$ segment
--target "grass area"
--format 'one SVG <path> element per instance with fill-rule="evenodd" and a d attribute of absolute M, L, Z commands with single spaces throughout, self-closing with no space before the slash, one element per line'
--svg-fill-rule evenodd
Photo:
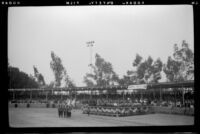
<path fill-rule="evenodd" d="M 11 127 L 90 127 L 119 126 L 158 126 L 179 125 L 193 125 L 194 123 L 194 117 L 192 116 L 177 115 L 163 114 L 152 114 L 142 115 L 123 117 L 111 117 L 103 116 L 91 115 L 89 116 L 85 114 L 82 114 L 82 111 L 78 110 L 73 110 L 72 113 L 72 117 L 70 118 L 59 118 L 58 116 L 57 109 L 55 108 L 9 108 L 9 123 Z"/>

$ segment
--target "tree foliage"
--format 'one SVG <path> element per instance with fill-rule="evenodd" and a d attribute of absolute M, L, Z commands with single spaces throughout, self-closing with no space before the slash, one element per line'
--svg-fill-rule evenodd
<path fill-rule="evenodd" d="M 45 87 L 48 88 L 54 88 L 55 83 L 53 82 L 55 81 L 51 81 L 48 85 L 47 83 Z"/>
<path fill-rule="evenodd" d="M 161 73 L 163 64 L 159 57 L 155 62 L 151 56 L 147 57 L 149 58 L 143 60 L 143 57 L 138 54 L 136 54 L 135 60 L 133 62 L 133 64 L 132 64 L 135 69 L 136 70 L 129 70 L 127 71 L 127 75 L 124 75 L 124 76 L 120 81 L 119 83 L 128 85 L 132 84 L 136 84 L 153 83 L 157 83 L 160 78 L 161 80 Z"/>
<path fill-rule="evenodd" d="M 154 61 L 150 55 L 147 59 L 145 59 L 137 53 L 133 61 L 132 65 L 134 69 L 132 70 L 128 70 L 125 75 L 121 78 L 115 72 L 111 63 L 107 61 L 98 54 L 95 55 L 95 64 L 90 66 L 92 70 L 92 73 L 87 73 L 84 77 L 84 82 L 88 87 L 97 86 L 108 86 L 117 84 L 124 85 L 136 84 L 151 83 L 157 83 L 161 78 L 161 71 L 164 71 L 169 82 L 175 81 L 179 81 L 194 80 L 194 54 L 190 48 L 189 49 L 189 44 L 183 41 L 180 49 L 176 43 L 174 46 L 174 50 L 173 55 L 168 57 L 167 63 L 163 64 L 160 58 L 158 58 Z M 21 71 L 16 67 L 12 67 L 8 64 L 9 88 L 37 88 L 46 84 L 43 76 L 38 70 L 35 66 L 33 66 L 34 72 L 34 77 L 25 73 Z M 50 83 L 47 87 L 61 87 L 61 81 L 64 80 L 66 87 L 75 87 L 74 83 L 67 73 L 67 71 L 64 67 L 60 58 L 52 51 L 51 54 L 51 59 L 50 66 L 53 72 L 55 77 L 55 81 Z"/>
<path fill-rule="evenodd" d="M 12 87 L 12 89 L 21 88 L 38 88 L 39 86 L 38 84 L 33 77 L 33 76 L 30 75 L 30 76 L 24 72 L 20 71 L 19 68 L 15 67 L 13 67 L 9 66 L 8 69 L 9 85 L 10 90 Z"/>
<path fill-rule="evenodd" d="M 67 73 L 67 72 L 62 63 L 62 61 L 52 50 L 51 55 L 52 61 L 50 62 L 50 66 L 54 74 L 55 78 L 55 84 L 53 84 L 57 87 L 60 87 L 61 86 L 61 82 L 64 78 L 65 86 L 68 87 L 74 87 L 75 85 L 74 83 L 70 78 Z"/>
<path fill-rule="evenodd" d="M 138 54 L 136 54 L 136 57 L 133 63 L 133 65 L 134 67 L 141 63 L 141 62 L 143 58 Z"/>
<path fill-rule="evenodd" d="M 168 58 L 167 62 L 164 66 L 163 70 L 165 73 L 168 80 L 169 81 L 180 81 L 193 80 L 194 78 L 194 54 L 190 48 L 189 47 L 188 43 L 187 43 L 183 40 L 181 48 L 180 49 L 176 43 L 174 46 L 173 59 L 170 55 Z"/>
<path fill-rule="evenodd" d="M 35 77 L 37 82 L 38 82 L 40 86 L 45 86 L 45 81 L 43 75 L 40 73 L 39 73 L 38 69 L 34 66 L 33 65 L 34 73 L 34 77 Z"/>
<path fill-rule="evenodd" d="M 119 78 L 118 83 L 121 85 L 129 85 L 134 84 L 133 77 L 134 76 L 124 75 L 123 74 L 123 78 Z"/>
<path fill-rule="evenodd" d="M 68 88 L 75 87 L 75 84 L 71 79 L 67 73 L 67 72 L 64 68 L 64 75 L 65 87 L 70 87 Z"/>
<path fill-rule="evenodd" d="M 64 65 L 63 67 L 62 62 L 60 58 L 56 55 L 55 54 L 52 50 L 51 55 L 52 61 L 50 62 L 50 66 L 54 74 L 55 80 L 55 85 L 56 87 L 60 87 L 61 83 L 62 78 L 63 80 L 64 70 Z"/>
<path fill-rule="evenodd" d="M 92 67 L 93 73 L 87 73 L 85 77 L 84 75 L 84 82 L 85 82 L 87 86 L 106 86 L 113 85 L 118 82 L 118 76 L 114 71 L 111 63 L 106 61 L 98 54 L 96 54 L 95 57 L 95 65 L 90 65 L 91 69 Z"/>
<path fill-rule="evenodd" d="M 163 64 L 161 60 L 160 59 L 159 57 L 154 63 L 152 69 L 152 76 L 151 74 L 152 78 L 150 80 L 151 83 L 158 83 L 158 81 L 162 78 L 161 73 L 163 66 Z"/>

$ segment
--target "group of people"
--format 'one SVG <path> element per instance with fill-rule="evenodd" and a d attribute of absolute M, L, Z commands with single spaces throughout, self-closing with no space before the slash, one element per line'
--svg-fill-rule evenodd
<path fill-rule="evenodd" d="M 65 117 L 63 118 L 71 117 L 71 114 L 72 106 L 67 104 L 68 103 L 60 103 L 58 106 L 58 114 L 59 118 Z"/>
<path fill-rule="evenodd" d="M 107 115 L 124 116 L 127 116 L 141 114 L 145 114 L 151 112 L 148 106 L 143 106 L 127 107 L 112 107 L 96 106 L 90 106 L 86 105 L 82 107 L 82 110 L 84 114 L 88 114 L 88 116 L 91 114 L 95 114 L 102 115 L 106 114 Z"/>
<path fill-rule="evenodd" d="M 192 99 L 185 99 L 183 103 L 183 101 L 182 98 L 173 99 L 169 99 L 163 98 L 161 100 L 159 99 L 145 98 L 141 99 L 135 98 L 127 98 L 122 100 L 118 99 L 107 99 L 101 98 L 103 99 L 99 99 L 93 98 L 95 99 L 84 101 L 83 100 L 82 104 L 89 104 L 91 106 L 104 106 L 111 107 L 115 106 L 128 107 L 138 105 L 156 106 L 167 107 L 189 107 L 193 108 L 194 106 L 194 100 Z"/>

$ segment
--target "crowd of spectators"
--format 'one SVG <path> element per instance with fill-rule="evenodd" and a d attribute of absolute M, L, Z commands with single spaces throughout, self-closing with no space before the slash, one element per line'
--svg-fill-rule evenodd
<path fill-rule="evenodd" d="M 149 107 L 146 106 L 142 107 L 112 107 L 96 106 L 87 107 L 89 106 L 83 106 L 82 109 L 83 113 L 88 114 L 88 115 L 91 114 L 101 115 L 114 116 L 128 116 L 141 114 L 145 114 L 149 112 L 149 113 L 151 112 Z"/>
<path fill-rule="evenodd" d="M 134 99 L 127 98 L 123 100 L 119 99 L 111 99 L 101 98 L 103 99 L 99 99 L 83 100 L 81 101 L 83 105 L 84 104 L 90 104 L 88 105 L 93 106 L 116 107 L 116 106 L 123 107 L 127 107 L 141 105 L 155 106 L 170 107 L 187 107 L 194 108 L 194 99 L 190 99 L 184 100 L 184 103 L 180 98 L 176 100 L 168 100 L 152 99 L 152 100 L 147 98 L 141 99 Z"/>
<path fill-rule="evenodd" d="M 158 94 L 154 96 L 148 93 L 143 95 L 142 99 L 140 94 L 122 96 L 124 95 L 114 95 L 116 94 L 110 95 L 91 95 L 93 96 L 87 95 L 77 95 L 72 96 L 72 98 L 76 98 L 76 101 L 83 105 L 88 104 L 92 106 L 113 106 L 127 107 L 137 105 L 145 105 L 154 106 L 173 107 L 187 107 L 194 108 L 194 99 L 193 94 L 189 93 L 185 94 L 185 98 L 183 103 L 183 98 L 181 93 L 177 93 L 176 95 L 171 93 L 166 93 L 161 95 L 163 96 L 160 98 L 159 94 Z M 17 95 L 16 94 L 15 99 L 11 99 L 10 103 L 54 103 L 56 104 L 60 102 L 58 101 L 66 100 L 70 96 L 50 95 L 47 97 L 43 95 L 33 95 L 30 99 L 30 95 L 24 94 L 26 95 Z"/>

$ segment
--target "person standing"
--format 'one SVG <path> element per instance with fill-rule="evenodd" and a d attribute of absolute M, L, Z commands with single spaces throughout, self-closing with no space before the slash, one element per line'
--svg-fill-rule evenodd
<path fill-rule="evenodd" d="M 69 105 L 68 110 L 68 117 L 71 117 L 71 113 L 72 107 L 73 106 Z"/>
<path fill-rule="evenodd" d="M 63 105 L 63 117 L 66 118 L 66 111 L 67 107 L 65 102 Z"/>
<path fill-rule="evenodd" d="M 68 114 L 69 110 L 69 106 L 70 105 L 66 104 L 65 111 L 65 116 L 68 117 L 69 117 Z"/>
<path fill-rule="evenodd" d="M 69 105 L 67 105 L 66 110 L 66 117 L 69 117 Z"/>
<path fill-rule="evenodd" d="M 58 108 L 58 115 L 60 119 L 61 116 L 61 105 L 59 101 Z"/>
<path fill-rule="evenodd" d="M 87 107 L 87 113 L 89 117 L 90 114 L 90 106 Z"/>
<path fill-rule="evenodd" d="M 61 106 L 61 117 L 64 117 L 64 103 L 62 103 Z"/>

